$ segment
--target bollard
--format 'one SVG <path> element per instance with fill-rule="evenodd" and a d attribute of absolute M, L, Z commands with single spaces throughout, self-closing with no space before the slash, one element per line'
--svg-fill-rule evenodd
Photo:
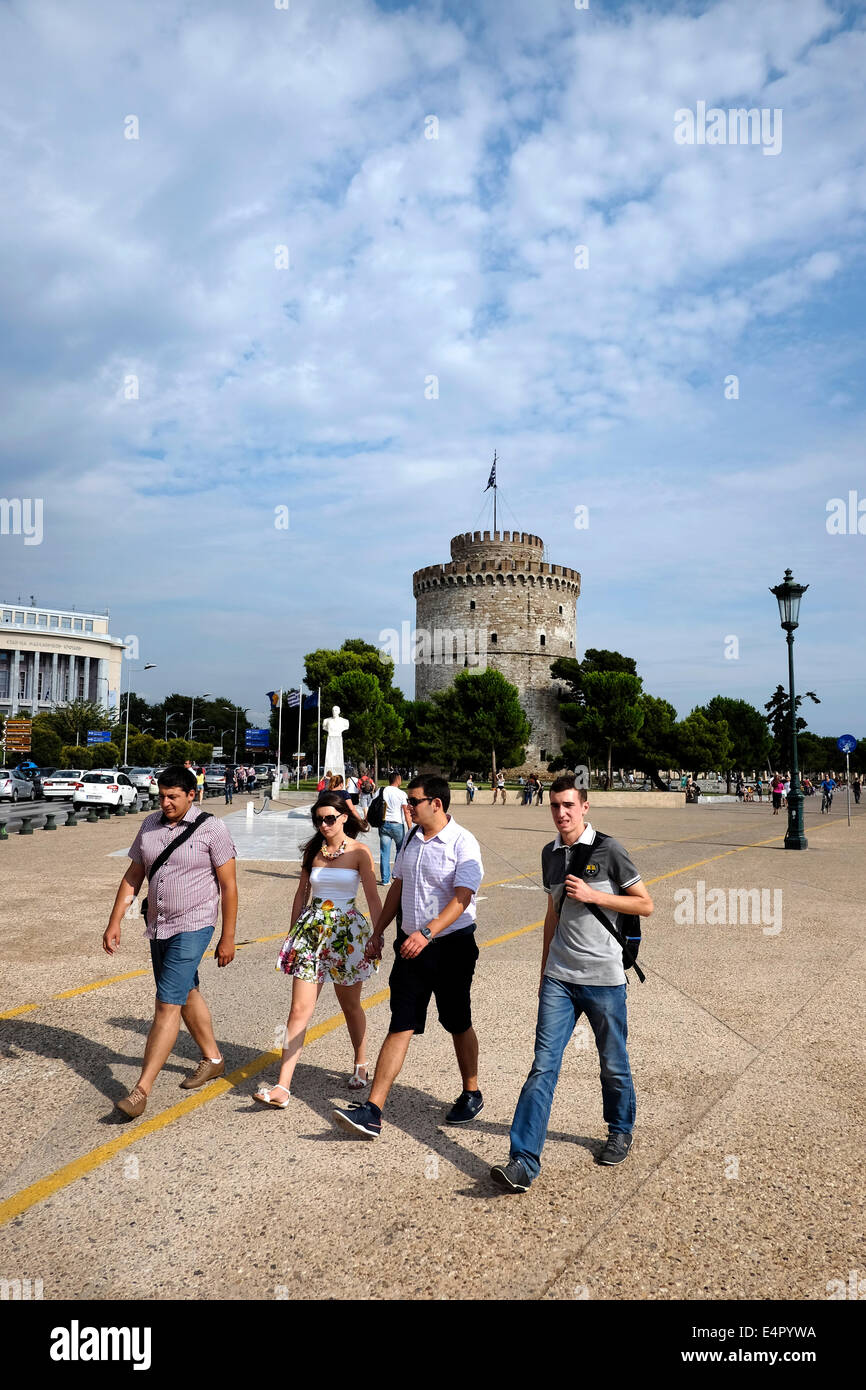
<path fill-rule="evenodd" d="M 33 827 L 32 823 L 33 819 L 33 815 L 22 816 L 20 834 L 25 835 L 29 835 L 33 834 Z"/>
<path fill-rule="evenodd" d="M 74 805 L 67 813 L 67 817 L 65 822 L 65 826 L 76 827 L 78 823 L 75 814 Z"/>
<path fill-rule="evenodd" d="M 251 799 L 246 802 L 246 818 L 247 822 L 252 822 L 254 814 L 254 803 Z"/>
<path fill-rule="evenodd" d="M 0 840 L 8 840 L 7 824 L 7 820 L 0 820 Z"/>
<path fill-rule="evenodd" d="M 101 820 L 109 819 L 111 812 L 110 805 L 104 804 L 99 806 L 97 810 L 98 818 Z"/>
<path fill-rule="evenodd" d="M 122 799 L 118 803 L 114 813 L 118 816 L 125 816 L 127 813 L 126 808 Z"/>
<path fill-rule="evenodd" d="M 56 812 L 52 813 L 46 813 L 46 822 L 43 829 L 47 831 L 52 830 L 50 831 L 56 830 L 57 827 L 55 823 Z"/>
<path fill-rule="evenodd" d="M 159 807 L 159 799 L 158 795 L 154 795 L 152 794 L 149 799 L 150 803 L 150 810 L 153 811 L 157 810 Z"/>
<path fill-rule="evenodd" d="M 86 820 L 90 823 L 95 823 L 98 819 L 97 810 L 94 805 L 88 805 Z"/>

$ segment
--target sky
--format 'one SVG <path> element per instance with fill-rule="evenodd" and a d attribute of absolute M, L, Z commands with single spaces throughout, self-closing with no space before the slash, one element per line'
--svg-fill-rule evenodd
<path fill-rule="evenodd" d="M 681 717 L 719 692 L 761 705 L 787 676 L 785 641 L 771 593 L 788 566 L 807 585 L 795 647 L 797 689 L 815 689 L 823 702 L 804 711 L 814 732 L 866 734 L 863 226 L 866 209 L 866 10 L 818 0 L 635 4 L 531 0 L 409 4 L 360 0 L 211 0 L 206 6 L 173 0 L 4 0 L 0 8 L 2 169 L 8 215 L 0 225 L 3 302 L 0 493 L 43 501 L 42 543 L 0 534 L 0 599 L 110 612 L 112 635 L 139 639 L 135 690 L 153 701 L 172 691 L 222 694 L 263 717 L 265 690 L 298 684 L 305 652 L 415 623 L 412 570 L 448 559 L 451 535 L 491 525 L 487 476 L 497 449 L 500 525 L 543 536 L 550 560 L 582 572 L 576 648 L 609 647 L 635 657 L 646 690 L 670 700 Z M 765 111 L 757 143 L 741 143 L 729 109 Z M 404 665 L 396 680 L 411 696 L 414 671 Z"/>

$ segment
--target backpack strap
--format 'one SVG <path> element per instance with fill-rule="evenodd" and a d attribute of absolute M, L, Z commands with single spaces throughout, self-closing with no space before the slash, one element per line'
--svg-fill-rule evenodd
<path fill-rule="evenodd" d="M 607 915 L 596 903 L 585 904 L 600 923 L 614 938 L 622 949 L 624 968 L 633 968 L 637 977 L 641 983 L 645 982 L 645 976 L 636 959 L 629 943 L 616 926 L 611 923 Z M 592 844 L 577 844 L 572 848 L 567 865 L 567 873 L 577 877 L 581 877 L 596 845 L 609 837 L 597 831 Z"/>

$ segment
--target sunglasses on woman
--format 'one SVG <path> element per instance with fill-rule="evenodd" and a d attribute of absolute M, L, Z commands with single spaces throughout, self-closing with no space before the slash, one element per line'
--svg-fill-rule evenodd
<path fill-rule="evenodd" d="M 325 825 L 330 827 L 330 826 L 334 825 L 339 818 L 339 816 L 335 814 L 314 817 L 314 824 L 318 827 Z"/>

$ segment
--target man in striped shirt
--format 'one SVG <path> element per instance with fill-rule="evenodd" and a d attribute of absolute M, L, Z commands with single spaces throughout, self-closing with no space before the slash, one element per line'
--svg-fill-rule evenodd
<path fill-rule="evenodd" d="M 210 1012 L 199 990 L 198 966 L 210 942 L 220 904 L 222 908 L 222 933 L 214 955 L 220 968 L 234 960 L 237 905 L 236 850 L 229 831 L 219 819 L 195 808 L 196 775 L 184 767 L 170 766 L 158 778 L 161 809 L 143 820 L 129 853 L 132 862 L 122 880 L 103 940 L 103 949 L 112 956 L 121 941 L 121 921 L 147 875 L 149 880 L 146 930 L 156 982 L 155 1016 L 147 1041 L 142 1072 L 133 1090 L 116 1105 L 129 1119 L 142 1115 L 153 1084 L 176 1043 L 181 1017 L 201 1050 L 202 1059 L 196 1071 L 181 1083 L 184 1089 L 196 1089 L 224 1072 L 224 1062 L 215 1039 Z M 195 829 L 150 878 L 152 866 L 162 853 L 192 825 Z"/>

